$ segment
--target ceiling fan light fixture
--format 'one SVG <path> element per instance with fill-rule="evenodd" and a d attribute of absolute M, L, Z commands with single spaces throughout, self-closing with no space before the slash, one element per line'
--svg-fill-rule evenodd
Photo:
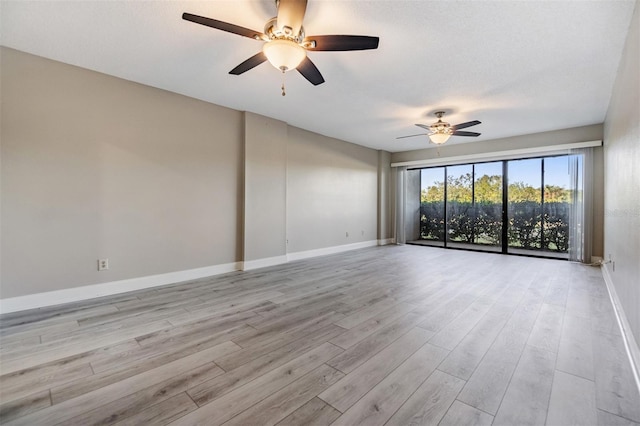
<path fill-rule="evenodd" d="M 439 145 L 443 144 L 448 141 L 451 135 L 450 133 L 443 132 L 440 132 L 429 135 L 430 140 L 435 144 Z"/>
<path fill-rule="evenodd" d="M 296 68 L 306 57 L 306 50 L 296 42 L 285 39 L 275 39 L 264 44 L 263 51 L 269 62 L 276 68 L 285 72 Z"/>
<path fill-rule="evenodd" d="M 482 135 L 479 133 L 459 130 L 480 124 L 482 122 L 475 120 L 451 126 L 448 122 L 442 121 L 442 116 L 446 113 L 443 111 L 438 111 L 434 113 L 439 120 L 435 123 L 430 125 L 420 124 L 414 124 L 417 126 L 430 132 L 425 135 L 429 136 L 431 142 L 437 145 L 445 144 L 451 136 L 457 136 L 476 137 Z M 419 136 L 424 136 L 424 133 L 415 135 L 403 136 L 396 138 L 397 139 Z"/>

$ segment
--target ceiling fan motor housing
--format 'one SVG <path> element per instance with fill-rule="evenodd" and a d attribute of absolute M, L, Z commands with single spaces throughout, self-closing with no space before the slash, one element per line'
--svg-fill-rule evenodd
<path fill-rule="evenodd" d="M 431 131 L 434 133 L 448 134 L 452 134 L 453 132 L 450 124 L 439 119 L 437 122 L 431 125 L 430 126 Z"/>
<path fill-rule="evenodd" d="M 282 39 L 293 41 L 301 45 L 305 37 L 304 27 L 300 27 L 300 30 L 298 34 L 293 34 L 292 28 L 288 26 L 284 26 L 283 28 L 278 28 L 277 23 L 277 17 L 273 17 L 266 23 L 264 29 L 264 33 L 268 36 L 269 40 Z"/>

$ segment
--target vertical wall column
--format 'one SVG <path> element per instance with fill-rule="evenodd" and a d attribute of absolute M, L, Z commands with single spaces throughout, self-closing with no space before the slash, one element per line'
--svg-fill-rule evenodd
<path fill-rule="evenodd" d="M 390 205 L 391 201 L 391 155 L 388 151 L 378 150 L 378 190 L 377 233 L 378 245 L 389 244 L 393 235 L 391 223 L 391 209 Z"/>
<path fill-rule="evenodd" d="M 286 262 L 286 204 L 287 124 L 282 122 L 245 111 L 244 144 L 244 236 L 243 270 L 268 266 Z"/>

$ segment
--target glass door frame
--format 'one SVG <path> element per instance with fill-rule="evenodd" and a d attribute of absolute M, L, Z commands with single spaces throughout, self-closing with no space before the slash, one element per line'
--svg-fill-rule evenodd
<path fill-rule="evenodd" d="M 444 223 L 444 238 L 441 245 L 432 245 L 435 247 L 441 247 L 449 249 L 460 250 L 474 251 L 486 253 L 497 253 L 518 256 L 546 258 L 561 260 L 569 260 L 563 257 L 547 255 L 543 249 L 545 240 L 544 233 L 544 222 L 545 164 L 544 159 L 555 157 L 569 157 L 569 154 L 550 154 L 550 155 L 497 160 L 479 161 L 477 162 L 442 165 L 412 169 L 417 170 L 436 168 L 444 168 L 444 201 L 443 205 Z M 494 163 L 502 162 L 502 208 L 501 251 L 495 251 L 472 248 L 455 247 L 449 246 L 448 242 L 449 228 L 447 217 L 448 174 L 448 167 L 471 165 L 472 169 L 471 189 L 472 193 L 472 203 L 475 204 L 475 165 L 479 164 Z M 509 215 L 508 189 L 509 184 L 508 173 L 508 162 L 514 160 L 527 160 L 530 159 L 541 159 L 541 201 L 540 205 L 541 217 L 541 222 L 540 243 L 541 247 L 539 251 L 532 250 L 528 253 L 517 253 L 509 252 Z"/>

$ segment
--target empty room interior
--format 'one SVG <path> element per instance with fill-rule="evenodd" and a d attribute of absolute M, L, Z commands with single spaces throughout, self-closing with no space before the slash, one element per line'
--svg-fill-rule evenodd
<path fill-rule="evenodd" d="M 508 425 L 640 425 L 640 0 L 406 1 L 235 0 L 141 2 L 131 1 L 0 1 L 0 425 Z"/>

